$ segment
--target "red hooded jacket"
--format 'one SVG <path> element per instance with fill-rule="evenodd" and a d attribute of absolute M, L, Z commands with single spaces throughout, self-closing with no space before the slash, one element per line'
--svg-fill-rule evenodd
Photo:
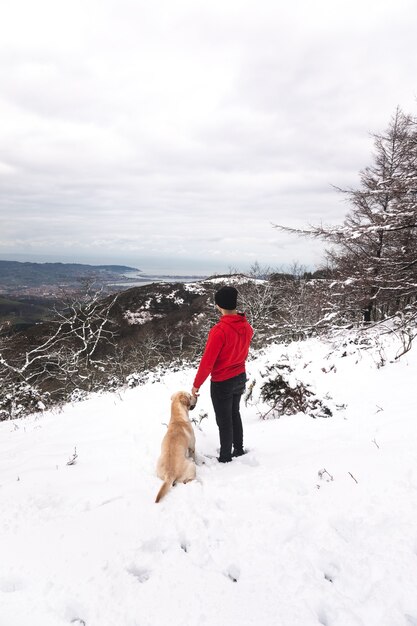
<path fill-rule="evenodd" d="M 210 373 L 212 382 L 223 381 L 238 375 L 245 371 L 245 363 L 248 353 L 250 344 L 253 334 L 253 330 L 243 314 L 237 314 L 235 315 L 223 315 L 218 323 L 210 330 L 206 346 L 194 382 L 194 387 L 200 388 Z"/>

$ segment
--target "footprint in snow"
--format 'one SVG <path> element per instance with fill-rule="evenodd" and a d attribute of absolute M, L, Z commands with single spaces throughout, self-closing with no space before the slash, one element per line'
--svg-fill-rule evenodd
<path fill-rule="evenodd" d="M 226 576 L 233 582 L 238 582 L 241 572 L 240 574 L 240 569 L 237 565 L 233 564 L 230 564 L 225 573 Z"/>
<path fill-rule="evenodd" d="M 329 626 L 329 623 L 326 611 L 323 606 L 318 611 L 318 616 L 317 614 L 319 624 L 323 626 Z"/>
<path fill-rule="evenodd" d="M 127 567 L 127 572 L 132 576 L 138 581 L 142 583 L 146 582 L 150 577 L 151 573 L 150 571 L 144 568 L 134 567 L 136 566 L 132 566 L 128 568 Z"/>
<path fill-rule="evenodd" d="M 235 458 L 234 461 L 239 463 L 250 466 L 255 467 L 259 466 L 259 462 L 254 456 L 250 454 L 248 454 Z"/>
<path fill-rule="evenodd" d="M 200 455 L 197 459 L 197 465 L 202 466 L 210 466 L 219 465 L 217 459 L 217 457 L 213 455 Z"/>
<path fill-rule="evenodd" d="M 2 578 L 0 581 L 0 591 L 7 593 L 12 593 L 20 590 L 24 588 L 24 584 L 21 579 L 15 578 Z"/>
<path fill-rule="evenodd" d="M 328 563 L 324 568 L 324 577 L 328 582 L 333 583 L 339 574 L 340 570 L 339 566 L 334 563 Z"/>
<path fill-rule="evenodd" d="M 164 553 L 167 549 L 167 544 L 166 540 L 160 537 L 156 537 L 143 542 L 139 548 L 146 553 Z"/>

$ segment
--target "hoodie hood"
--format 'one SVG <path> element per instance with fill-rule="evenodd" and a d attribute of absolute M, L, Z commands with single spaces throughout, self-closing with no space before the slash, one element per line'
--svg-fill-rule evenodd
<path fill-rule="evenodd" d="M 244 314 L 239 313 L 234 315 L 223 315 L 220 320 L 218 324 L 225 324 L 239 334 L 245 334 L 248 323 Z"/>

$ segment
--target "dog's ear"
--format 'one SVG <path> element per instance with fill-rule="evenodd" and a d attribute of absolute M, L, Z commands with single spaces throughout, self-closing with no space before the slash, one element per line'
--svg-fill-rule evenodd
<path fill-rule="evenodd" d="M 191 394 L 188 393 L 183 391 L 179 393 L 179 399 L 182 404 L 188 408 L 190 408 L 191 402 Z"/>

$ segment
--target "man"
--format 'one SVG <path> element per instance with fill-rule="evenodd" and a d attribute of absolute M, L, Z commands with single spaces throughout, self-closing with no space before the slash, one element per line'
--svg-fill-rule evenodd
<path fill-rule="evenodd" d="M 218 290 L 215 295 L 215 304 L 221 315 L 220 321 L 210 330 L 206 346 L 192 388 L 192 394 L 197 397 L 200 388 L 211 372 L 211 397 L 219 430 L 220 440 L 220 455 L 217 460 L 223 463 L 230 462 L 233 457 L 240 456 L 245 453 L 243 446 L 243 430 L 239 407 L 241 396 L 245 389 L 246 377 L 245 364 L 254 330 L 247 321 L 244 314 L 237 312 L 237 300 L 238 292 L 234 287 L 226 286 Z"/>

